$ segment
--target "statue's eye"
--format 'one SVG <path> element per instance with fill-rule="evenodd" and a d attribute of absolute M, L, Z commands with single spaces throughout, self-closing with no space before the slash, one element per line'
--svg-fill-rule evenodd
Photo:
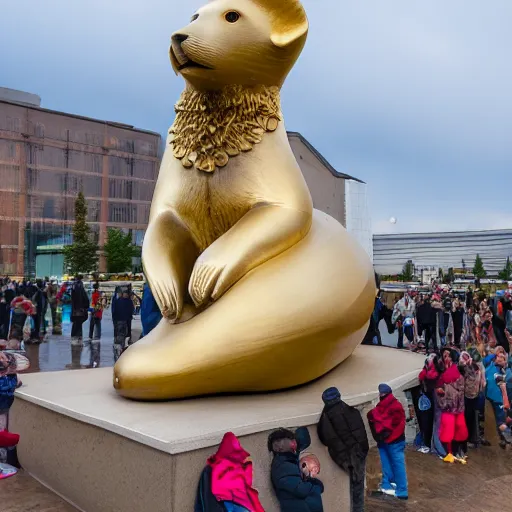
<path fill-rule="evenodd" d="M 193 22 L 199 18 L 199 14 L 194 14 L 191 19 L 191 22 Z"/>
<path fill-rule="evenodd" d="M 234 11 L 230 11 L 225 14 L 225 18 L 229 23 L 233 23 L 237 22 L 240 18 L 240 14 L 238 12 Z"/>

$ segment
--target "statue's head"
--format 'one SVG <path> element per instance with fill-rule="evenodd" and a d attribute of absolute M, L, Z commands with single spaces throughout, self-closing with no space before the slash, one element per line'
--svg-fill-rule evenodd
<path fill-rule="evenodd" d="M 231 84 L 251 86 L 258 85 L 281 86 L 301 52 L 307 38 L 308 22 L 304 9 L 298 0 L 213 0 L 196 12 L 192 17 L 191 23 L 173 34 L 170 50 L 171 62 L 175 71 L 181 74 L 190 85 L 199 90 L 215 90 Z"/>

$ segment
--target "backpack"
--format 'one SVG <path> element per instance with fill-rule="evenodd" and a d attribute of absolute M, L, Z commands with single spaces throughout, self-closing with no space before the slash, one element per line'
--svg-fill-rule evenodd
<path fill-rule="evenodd" d="M 430 409 L 431 409 L 431 402 L 429 398 L 424 394 L 422 393 L 419 399 L 418 406 L 419 410 L 422 411 L 426 411 Z"/>

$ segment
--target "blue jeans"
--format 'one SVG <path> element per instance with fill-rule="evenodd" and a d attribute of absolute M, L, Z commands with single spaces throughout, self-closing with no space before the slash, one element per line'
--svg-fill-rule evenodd
<path fill-rule="evenodd" d="M 499 431 L 499 427 L 503 424 L 506 423 L 506 415 L 505 410 L 503 404 L 501 404 L 489 399 L 489 401 L 492 406 L 494 413 L 495 417 L 496 425 Z"/>
<path fill-rule="evenodd" d="M 405 449 L 405 441 L 389 444 L 382 443 L 378 445 L 382 468 L 382 479 L 381 488 L 385 490 L 389 490 L 393 489 L 392 483 L 396 484 L 396 496 L 400 498 L 408 498 L 408 486 L 404 451 Z"/>
<path fill-rule="evenodd" d="M 224 507 L 227 512 L 249 512 L 246 508 L 233 502 L 224 501 L 223 503 Z"/>

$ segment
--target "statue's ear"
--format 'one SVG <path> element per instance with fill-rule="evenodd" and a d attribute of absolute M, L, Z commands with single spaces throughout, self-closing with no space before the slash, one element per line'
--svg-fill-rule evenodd
<path fill-rule="evenodd" d="M 284 31 L 278 31 L 271 34 L 271 40 L 274 45 L 278 47 L 284 48 L 306 35 L 308 31 L 308 23 L 306 18 L 304 22 L 298 25 L 291 27 Z"/>
<path fill-rule="evenodd" d="M 271 23 L 271 41 L 276 47 L 284 48 L 306 36 L 309 27 L 307 17 L 304 9 L 299 0 L 252 0 L 261 7 L 268 13 Z"/>

